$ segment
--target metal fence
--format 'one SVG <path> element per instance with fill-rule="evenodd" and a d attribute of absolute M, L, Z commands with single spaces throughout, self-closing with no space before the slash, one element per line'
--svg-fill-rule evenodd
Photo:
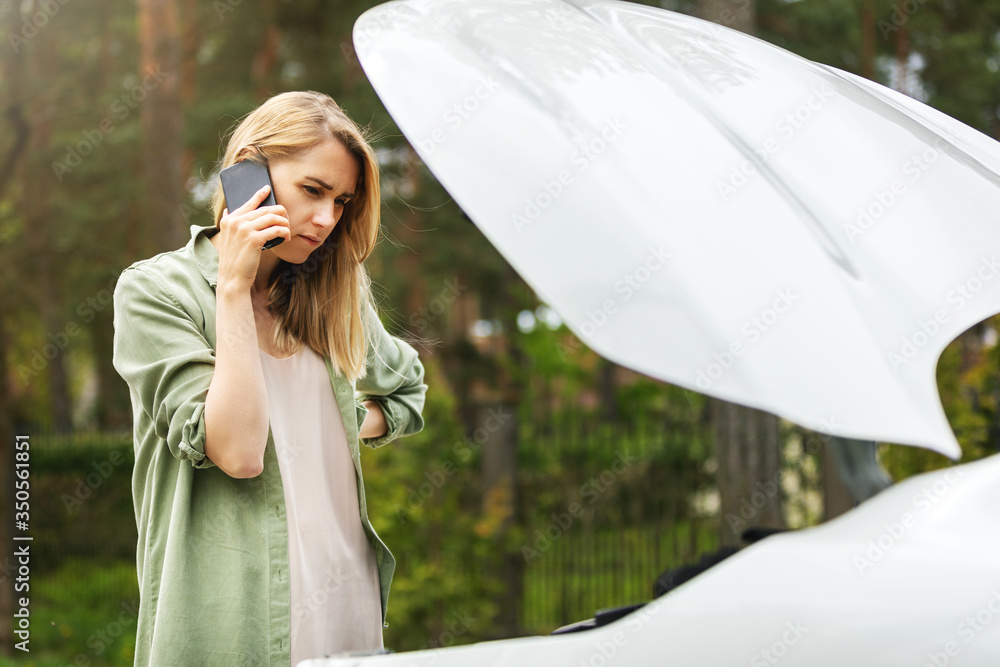
<path fill-rule="evenodd" d="M 591 617 L 596 610 L 651 600 L 656 578 L 667 569 L 696 560 L 700 554 L 714 550 L 718 542 L 718 516 L 713 507 L 714 487 L 703 434 L 659 423 L 643 422 L 627 425 L 608 424 L 582 414 L 568 414 L 551 426 L 548 433 L 527 429 L 521 433 L 518 466 L 519 522 L 524 535 L 522 550 L 524 562 L 520 625 L 527 630 L 543 631 Z"/>

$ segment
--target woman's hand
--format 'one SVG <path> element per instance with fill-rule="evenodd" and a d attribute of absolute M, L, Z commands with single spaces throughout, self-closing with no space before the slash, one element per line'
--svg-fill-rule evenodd
<path fill-rule="evenodd" d="M 287 241 L 291 240 L 287 210 L 281 205 L 257 207 L 267 196 L 270 187 L 265 185 L 242 206 L 231 213 L 225 209 L 220 220 L 219 240 L 217 247 L 219 254 L 219 286 L 226 286 L 229 282 L 249 290 L 253 285 L 259 265 L 263 245 L 272 239 L 280 237 Z"/>
<path fill-rule="evenodd" d="M 383 436 L 387 433 L 387 423 L 383 412 L 379 404 L 374 401 L 369 400 L 361 403 L 369 410 L 359 430 L 359 438 L 371 438 Z"/>

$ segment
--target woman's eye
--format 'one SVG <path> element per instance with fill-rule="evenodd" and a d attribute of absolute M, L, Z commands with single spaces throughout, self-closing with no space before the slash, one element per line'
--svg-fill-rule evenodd
<path fill-rule="evenodd" d="M 341 198 L 336 200 L 337 205 L 342 206 L 340 207 L 346 206 L 346 205 L 349 201 L 349 199 L 348 199 Z"/>
<path fill-rule="evenodd" d="M 305 185 L 303 187 L 307 192 L 309 194 L 314 196 L 319 194 L 319 192 L 317 188 L 311 186 Z"/>

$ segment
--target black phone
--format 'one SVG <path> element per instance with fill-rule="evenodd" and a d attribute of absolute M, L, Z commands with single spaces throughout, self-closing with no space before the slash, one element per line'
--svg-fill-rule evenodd
<path fill-rule="evenodd" d="M 265 185 L 270 185 L 270 192 L 259 206 L 266 206 L 275 205 L 274 190 L 267 167 L 249 159 L 244 159 L 219 172 L 228 211 L 232 212 L 244 204 L 261 188 Z M 264 244 L 263 249 L 273 248 L 283 242 L 285 238 L 280 237 L 269 240 Z"/>

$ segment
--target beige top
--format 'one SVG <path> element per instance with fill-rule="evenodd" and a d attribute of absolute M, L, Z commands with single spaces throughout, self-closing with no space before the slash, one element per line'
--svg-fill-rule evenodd
<path fill-rule="evenodd" d="M 297 353 L 281 360 L 259 351 L 267 390 L 270 423 L 282 480 L 288 520 L 291 596 L 291 665 L 296 665 L 299 661 L 350 650 L 376 650 L 382 648 L 381 602 L 376 558 L 361 526 L 356 476 L 344 425 L 322 356 L 303 344 Z"/>

